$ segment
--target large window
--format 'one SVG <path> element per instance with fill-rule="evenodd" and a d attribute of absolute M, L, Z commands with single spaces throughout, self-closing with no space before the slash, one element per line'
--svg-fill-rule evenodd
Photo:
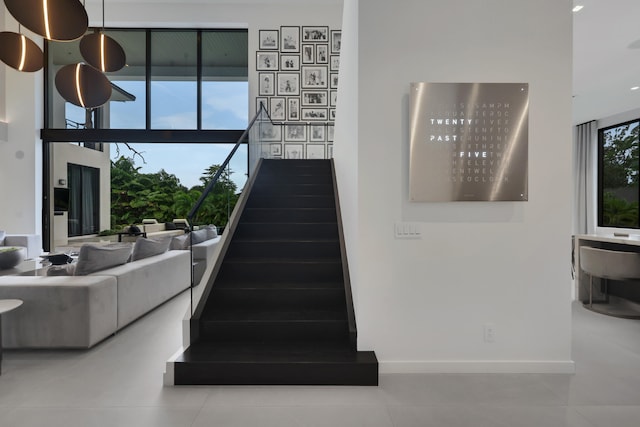
<path fill-rule="evenodd" d="M 640 196 L 639 190 L 640 166 L 639 150 L 640 146 L 639 136 L 640 124 L 640 119 L 638 119 L 599 130 L 599 145 L 598 156 L 599 160 L 598 199 L 598 226 L 605 227 L 640 228 L 639 204 Z"/>
<path fill-rule="evenodd" d="M 99 230 L 99 175 L 100 177 L 99 169 L 81 165 L 73 164 L 68 164 L 68 171 L 69 204 L 68 219 L 68 235 L 71 237 L 97 233 Z"/>

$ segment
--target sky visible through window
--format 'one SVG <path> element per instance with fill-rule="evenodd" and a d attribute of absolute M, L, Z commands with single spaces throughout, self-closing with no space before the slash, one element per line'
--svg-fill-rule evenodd
<path fill-rule="evenodd" d="M 181 183 L 188 188 L 201 184 L 199 179 L 207 168 L 214 164 L 221 164 L 232 149 L 233 144 L 147 144 L 131 143 L 130 145 L 143 154 L 146 164 L 137 155 L 134 160 L 142 173 L 154 173 L 162 169 L 177 176 Z M 202 85 L 202 129 L 245 129 L 248 124 L 248 82 L 204 81 Z M 152 129 L 196 129 L 196 83 L 189 81 L 153 81 L 152 86 Z M 145 129 L 145 83 L 140 81 L 113 81 L 116 85 L 137 97 L 135 102 L 111 102 L 109 129 Z M 245 182 L 247 165 L 246 148 L 242 147 L 236 154 L 231 162 L 232 178 L 240 189 Z M 67 117 L 80 123 L 84 123 L 84 110 L 71 108 L 67 105 Z M 130 157 L 134 154 L 123 144 L 118 144 L 119 155 Z M 114 143 L 111 147 L 111 160 L 117 159 L 118 151 Z"/>

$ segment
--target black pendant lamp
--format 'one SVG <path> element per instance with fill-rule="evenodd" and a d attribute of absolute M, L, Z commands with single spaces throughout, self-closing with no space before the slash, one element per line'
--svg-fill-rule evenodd
<path fill-rule="evenodd" d="M 80 42 L 80 52 L 87 63 L 104 72 L 113 72 L 122 69 L 126 63 L 126 56 L 123 49 L 113 38 L 106 36 L 103 32 L 105 25 L 105 15 L 104 0 L 102 0 L 102 30 L 91 34 L 85 35 Z"/>
<path fill-rule="evenodd" d="M 49 40 L 62 41 L 69 41 L 79 39 L 88 29 L 88 17 L 85 9 L 79 0 L 5 0 L 6 7 L 19 23 L 35 33 Z"/>
<path fill-rule="evenodd" d="M 55 84 L 58 91 L 64 99 L 73 104 L 83 108 L 95 108 L 104 104 L 110 99 L 112 91 L 112 87 L 107 77 L 100 71 L 89 65 L 80 63 L 76 64 L 70 64 L 63 67 L 57 72 L 55 79 Z"/>
<path fill-rule="evenodd" d="M 0 32 L 0 60 L 11 67 L 19 71 L 30 72 L 34 72 L 40 70 L 43 66 L 43 53 L 37 44 L 22 34 L 11 32 Z"/>

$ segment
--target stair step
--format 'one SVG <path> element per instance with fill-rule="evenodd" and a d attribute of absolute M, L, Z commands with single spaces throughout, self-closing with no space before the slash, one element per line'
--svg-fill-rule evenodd
<path fill-rule="evenodd" d="M 322 222 L 333 223 L 337 222 L 335 207 L 329 208 L 268 208 L 264 207 L 260 208 L 253 208 L 245 207 L 240 222 L 256 222 L 279 223 L 318 223 Z"/>
<path fill-rule="evenodd" d="M 260 239 L 277 238 L 286 240 L 296 238 L 304 239 L 323 238 L 338 238 L 338 227 L 337 223 L 295 223 L 242 222 L 238 226 L 233 237 L 240 239 L 251 238 Z"/>
<path fill-rule="evenodd" d="M 307 260 L 300 259 L 296 260 L 278 259 L 229 259 L 225 258 L 216 280 L 222 282 L 229 282 L 236 281 L 240 282 L 269 283 L 294 282 L 306 283 L 329 282 L 343 282 L 342 264 L 339 259 Z"/>
<path fill-rule="evenodd" d="M 324 322 L 331 323 L 345 321 L 345 313 L 342 311 L 318 310 L 282 310 L 260 309 L 242 309 L 240 310 L 226 309 L 211 311 L 205 311 L 200 319 L 207 321 L 226 322 L 278 322 L 289 323 Z"/>
<path fill-rule="evenodd" d="M 333 185 L 329 182 L 325 183 L 291 183 L 292 179 L 289 177 L 283 177 L 280 183 L 266 182 L 262 181 L 255 183 L 252 189 L 252 194 L 259 196 L 290 195 L 325 195 L 333 197 L 334 191 Z"/>
<path fill-rule="evenodd" d="M 220 310 L 234 308 L 242 308 L 288 310 L 294 309 L 315 310 L 330 310 L 337 311 L 343 309 L 345 304 L 344 290 L 337 288 L 290 288 L 286 289 L 270 288 L 225 288 L 215 287 L 210 295 L 205 311 L 212 310 Z"/>
<path fill-rule="evenodd" d="M 259 343 L 253 342 L 224 342 L 214 343 L 198 342 L 191 345 L 175 362 L 175 385 L 227 385 L 231 384 L 248 385 L 378 385 L 378 373 L 377 360 L 373 352 L 358 352 L 350 350 L 346 342 L 321 342 L 315 341 L 290 343 L 286 342 Z"/>
<path fill-rule="evenodd" d="M 312 281 L 306 282 L 253 282 L 250 281 L 246 282 L 233 281 L 229 282 L 225 281 L 217 280 L 215 285 L 214 290 L 220 289 L 241 290 L 296 290 L 323 290 L 327 289 L 343 291 L 343 283 L 339 281 L 331 282 L 316 282 Z"/>
<path fill-rule="evenodd" d="M 273 196 L 250 195 L 247 201 L 246 208 L 325 208 L 331 208 L 335 209 L 335 198 L 331 195 L 282 195 L 278 194 Z"/>
<path fill-rule="evenodd" d="M 229 259 L 238 258 L 281 258 L 296 259 L 303 258 L 307 259 L 312 258 L 326 258 L 339 259 L 341 255 L 339 241 L 330 239 L 300 240 L 265 240 L 233 239 L 227 251 L 226 255 Z"/>

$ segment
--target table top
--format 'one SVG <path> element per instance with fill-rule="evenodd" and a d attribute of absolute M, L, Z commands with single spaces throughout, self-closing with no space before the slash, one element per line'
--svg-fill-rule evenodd
<path fill-rule="evenodd" d="M 18 299 L 0 299 L 0 314 L 5 313 L 14 309 L 18 307 L 23 304 L 23 301 Z"/>

